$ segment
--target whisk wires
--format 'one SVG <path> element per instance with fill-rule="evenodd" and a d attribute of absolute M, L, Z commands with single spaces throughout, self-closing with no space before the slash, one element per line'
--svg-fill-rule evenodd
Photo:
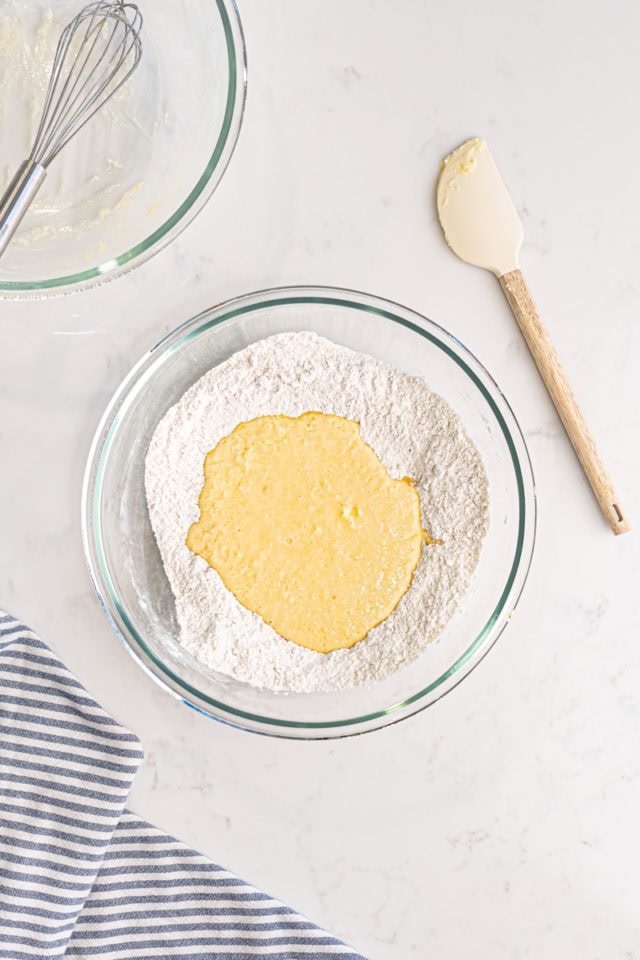
<path fill-rule="evenodd" d="M 117 0 L 111 2 L 99 1 L 85 7 L 65 28 L 58 43 L 42 115 L 30 158 L 46 168 L 66 144 L 119 89 L 126 82 L 138 65 L 142 51 L 140 33 L 142 26 L 142 15 L 135 4 Z"/>

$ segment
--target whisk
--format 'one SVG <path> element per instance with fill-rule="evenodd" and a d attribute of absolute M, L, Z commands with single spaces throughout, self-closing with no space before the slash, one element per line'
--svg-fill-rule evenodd
<path fill-rule="evenodd" d="M 86 5 L 62 32 L 56 51 L 40 123 L 30 155 L 19 168 L 0 202 L 0 257 L 4 252 L 45 178 L 48 166 L 69 141 L 120 88 L 128 79 L 139 64 L 142 51 L 141 39 L 142 17 L 137 5 L 122 0 L 102 1 Z"/>

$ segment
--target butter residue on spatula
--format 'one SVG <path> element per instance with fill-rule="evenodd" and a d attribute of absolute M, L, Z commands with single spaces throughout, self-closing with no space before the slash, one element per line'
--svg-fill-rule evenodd
<path fill-rule="evenodd" d="M 447 156 L 442 163 L 437 189 L 437 204 L 439 217 L 448 245 L 462 260 L 494 272 L 498 277 L 518 268 L 518 253 L 522 244 L 524 233 L 521 221 L 484 140 L 476 138 L 467 141 Z"/>
<path fill-rule="evenodd" d="M 548 332 L 542 322 L 518 264 L 518 256 L 524 233 L 521 221 L 486 144 L 482 139 L 475 138 L 467 141 L 446 157 L 442 164 L 437 186 L 437 208 L 446 241 L 455 254 L 464 261 L 491 271 L 496 275 L 517 322 L 609 527 L 616 534 L 627 532 L 631 527 L 565 374 Z"/>

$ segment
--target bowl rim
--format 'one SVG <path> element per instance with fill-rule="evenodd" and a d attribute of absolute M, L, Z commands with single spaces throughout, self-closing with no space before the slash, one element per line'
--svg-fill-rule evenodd
<path fill-rule="evenodd" d="M 529 574 L 536 536 L 537 506 L 534 476 L 527 446 L 514 412 L 492 376 L 470 350 L 449 331 L 420 314 L 393 301 L 363 292 L 327 286 L 299 286 L 266 288 L 221 302 L 191 317 L 166 335 L 141 357 L 115 391 L 99 423 L 89 451 L 82 488 L 82 539 L 90 577 L 101 605 L 116 634 L 132 656 L 161 687 L 193 709 L 226 724 L 262 734 L 297 739 L 324 739 L 354 735 L 389 725 L 427 708 L 460 683 L 488 653 L 512 618 Z M 466 373 L 483 396 L 502 431 L 515 473 L 518 498 L 518 534 L 509 576 L 491 615 L 466 650 L 429 685 L 399 702 L 364 716 L 325 721 L 298 721 L 263 716 L 221 702 L 201 692 L 181 678 L 150 649 L 129 618 L 111 581 L 104 553 L 100 512 L 101 486 L 111 441 L 131 401 L 162 358 L 201 334 L 233 318 L 260 308 L 303 303 L 341 306 L 370 311 L 414 331 L 438 347 Z"/>
<path fill-rule="evenodd" d="M 0 280 L 0 299 L 36 299 L 78 292 L 101 285 L 125 274 L 145 262 L 173 241 L 194 219 L 210 199 L 227 168 L 236 146 L 245 110 L 247 85 L 247 53 L 243 27 L 235 0 L 209 0 L 217 7 L 223 29 L 229 65 L 227 95 L 221 128 L 213 151 L 197 182 L 176 210 L 158 227 L 129 250 L 91 269 L 36 281 Z"/>

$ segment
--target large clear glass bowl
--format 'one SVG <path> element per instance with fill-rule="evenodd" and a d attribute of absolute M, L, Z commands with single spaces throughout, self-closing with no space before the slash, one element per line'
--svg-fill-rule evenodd
<path fill-rule="evenodd" d="M 486 654 L 510 620 L 527 576 L 534 542 L 536 509 L 533 477 L 525 443 L 513 413 L 491 376 L 458 340 L 442 328 L 406 308 L 369 295 L 321 287 L 293 287 L 251 294 L 215 307 L 180 326 L 143 357 L 116 392 L 100 424 L 89 455 L 83 490 L 83 527 L 86 555 L 95 588 L 113 627 L 140 665 L 172 694 L 207 715 L 251 731 L 293 738 L 328 738 L 369 731 L 406 717 L 433 703 L 462 680 Z M 329 693 L 280 693 L 254 687 L 203 667 L 179 646 L 174 603 L 148 517 L 144 486 L 144 462 L 150 440 L 164 413 L 208 370 L 256 340 L 281 332 L 311 330 L 349 348 L 368 354 L 424 379 L 456 411 L 481 454 L 489 480 L 491 508 L 489 529 L 477 569 L 461 605 L 446 628 L 418 659 L 381 683 Z"/>
<path fill-rule="evenodd" d="M 245 49 L 241 25 L 233 0 L 157 0 L 140 4 L 144 17 L 142 34 L 143 54 L 139 67 L 127 83 L 64 148 L 51 165 L 47 177 L 30 210 L 0 262 L 0 298 L 30 298 L 50 296 L 86 288 L 116 276 L 145 261 L 177 236 L 206 203 L 220 180 L 233 151 L 241 125 L 246 89 Z M 0 196 L 22 160 L 29 154 L 40 116 L 53 55 L 62 28 L 80 9 L 83 0 L 0 0 L 0 128 L 3 134 L 0 161 Z"/>

